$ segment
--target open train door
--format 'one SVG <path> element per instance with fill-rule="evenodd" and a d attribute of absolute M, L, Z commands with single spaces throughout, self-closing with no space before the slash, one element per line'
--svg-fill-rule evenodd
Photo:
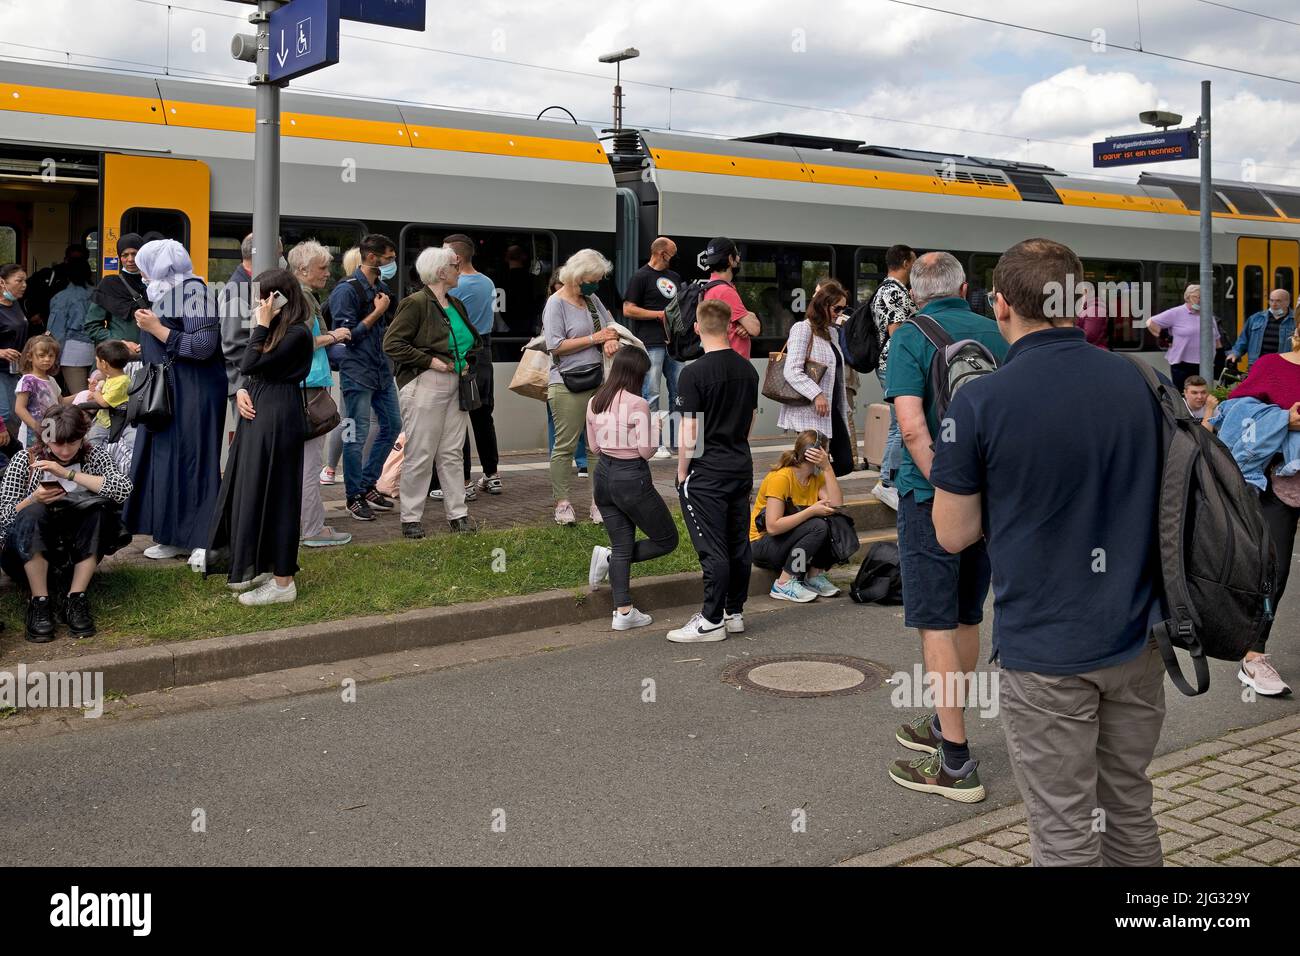
<path fill-rule="evenodd" d="M 197 160 L 107 153 L 102 156 L 101 181 L 101 235 L 102 275 L 118 271 L 117 240 L 123 234 L 156 231 L 185 245 L 190 254 L 195 272 L 206 279 L 208 267 L 210 206 L 210 172 L 206 164 Z"/>
<path fill-rule="evenodd" d="M 1270 239 L 1255 237 L 1242 237 L 1238 239 L 1237 272 L 1238 330 L 1248 317 L 1268 307 L 1268 297 L 1271 291 L 1278 288 L 1287 290 L 1295 301 L 1297 275 L 1300 271 L 1300 242 L 1290 239 Z"/>

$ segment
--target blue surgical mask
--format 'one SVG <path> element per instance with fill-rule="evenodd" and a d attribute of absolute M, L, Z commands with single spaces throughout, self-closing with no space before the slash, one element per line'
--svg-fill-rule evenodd
<path fill-rule="evenodd" d="M 1188 309 L 1193 312 L 1199 312 L 1199 303 L 1188 303 Z"/>
<path fill-rule="evenodd" d="M 1288 311 L 1284 308 L 1270 308 L 1271 314 L 1276 318 L 1281 318 L 1285 316 Z"/>
<path fill-rule="evenodd" d="M 12 293 L 7 290 L 3 290 L 3 295 L 4 299 L 8 302 L 15 302 L 16 300 Z"/>
<path fill-rule="evenodd" d="M 599 288 L 600 282 L 585 282 L 580 285 L 580 290 L 582 294 L 587 296 L 595 294 Z"/>
<path fill-rule="evenodd" d="M 397 273 L 397 265 L 395 261 L 380 266 L 379 274 L 382 279 L 387 280 L 394 278 Z"/>

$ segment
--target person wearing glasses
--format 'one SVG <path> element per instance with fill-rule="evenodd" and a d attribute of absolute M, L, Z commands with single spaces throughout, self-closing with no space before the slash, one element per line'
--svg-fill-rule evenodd
<path fill-rule="evenodd" d="M 805 319 L 791 325 L 788 337 L 784 372 L 786 381 L 798 392 L 811 400 L 809 404 L 782 404 L 777 427 L 797 432 L 813 430 L 830 441 L 833 436 L 834 416 L 841 418 L 842 436 L 847 436 L 850 428 L 844 382 L 846 365 L 842 357 L 836 319 L 847 306 L 847 292 L 834 280 L 822 284 L 815 293 L 807 310 Z M 824 366 L 826 370 L 819 383 L 807 374 L 804 363 L 809 360 Z M 852 469 L 851 452 L 847 461 L 834 461 L 839 474 Z"/>

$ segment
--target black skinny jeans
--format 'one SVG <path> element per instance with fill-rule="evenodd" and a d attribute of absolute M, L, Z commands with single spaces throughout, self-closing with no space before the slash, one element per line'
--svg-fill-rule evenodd
<path fill-rule="evenodd" d="M 799 579 L 805 578 L 810 569 L 827 570 L 835 563 L 830 540 L 830 529 L 827 520 L 812 517 L 789 531 L 779 535 L 765 534 L 751 545 L 754 564 L 776 571 L 784 571 Z"/>
<path fill-rule="evenodd" d="M 1260 500 L 1263 517 L 1275 551 L 1276 571 L 1273 607 L 1276 616 L 1289 576 L 1300 509 L 1285 504 L 1273 494 L 1271 483 L 1263 493 Z M 1264 629 L 1252 650 L 1263 654 L 1272 626 L 1272 621 Z"/>
<path fill-rule="evenodd" d="M 678 531 L 671 515 L 653 483 L 648 463 L 643 459 L 617 459 L 601 454 L 593 474 L 593 500 L 600 510 L 611 545 L 609 574 L 615 607 L 631 605 L 630 570 L 632 563 L 650 560 L 672 552 L 678 544 Z M 638 527 L 648 536 L 644 540 L 635 540 Z"/>

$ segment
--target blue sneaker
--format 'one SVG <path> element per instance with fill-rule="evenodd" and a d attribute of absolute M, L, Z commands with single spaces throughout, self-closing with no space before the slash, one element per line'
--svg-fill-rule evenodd
<path fill-rule="evenodd" d="M 827 575 L 823 572 L 815 576 L 807 578 L 803 583 L 806 588 L 813 591 L 818 595 L 824 597 L 834 597 L 840 593 L 840 589 L 836 586 L 828 579 Z"/>
<path fill-rule="evenodd" d="M 775 580 L 768 595 L 773 599 L 789 601 L 796 603 L 808 603 L 816 600 L 817 594 L 803 585 L 799 580 L 792 578 L 783 585 Z"/>

